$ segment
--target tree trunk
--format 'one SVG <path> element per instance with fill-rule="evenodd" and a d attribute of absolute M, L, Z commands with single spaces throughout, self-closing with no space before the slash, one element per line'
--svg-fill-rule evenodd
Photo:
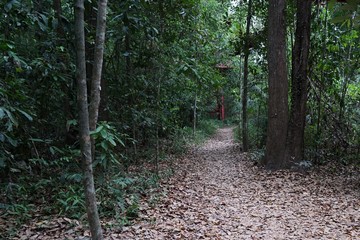
<path fill-rule="evenodd" d="M 56 30 L 59 38 L 64 37 L 63 34 L 64 34 L 62 20 L 62 13 L 61 0 L 53 0 L 53 8 L 55 12 L 55 16 L 57 20 L 58 23 L 57 24 Z"/>
<path fill-rule="evenodd" d="M 195 139 L 196 134 L 197 122 L 197 91 L 195 94 L 193 109 L 193 136 Z"/>
<path fill-rule="evenodd" d="M 239 59 L 239 104 L 241 104 L 242 94 L 242 83 L 241 85 L 242 81 L 242 57 L 240 52 Z M 242 133 L 241 130 L 242 132 L 242 111 L 240 108 L 239 115 L 239 139 Z"/>
<path fill-rule="evenodd" d="M 246 33 L 244 51 L 245 55 L 244 60 L 244 78 L 243 85 L 242 106 L 242 133 L 243 151 L 246 152 L 249 150 L 248 141 L 248 127 L 247 112 L 248 90 L 248 77 L 249 73 L 248 66 L 248 62 L 250 51 L 249 40 L 250 42 L 250 30 L 252 11 L 252 0 L 249 0 L 248 3 L 247 23 L 246 28 Z"/>
<path fill-rule="evenodd" d="M 94 131 L 96 127 L 98 116 L 100 101 L 101 82 L 103 62 L 104 44 L 105 42 L 106 16 L 107 0 L 99 0 L 98 3 L 97 24 L 96 29 L 96 33 L 95 46 L 94 57 L 91 86 L 91 96 L 90 113 L 89 111 L 90 117 L 90 131 Z"/>
<path fill-rule="evenodd" d="M 306 110 L 308 79 L 308 59 L 310 43 L 310 34 L 311 8 L 312 0 L 297 0 L 297 16 L 295 38 L 295 42 L 292 57 L 292 73 L 291 96 L 291 109 L 288 129 L 287 150 L 287 159 L 292 165 L 304 159 L 304 134 L 305 126 Z"/>
<path fill-rule="evenodd" d="M 132 74 L 132 69 L 131 50 L 132 52 L 131 45 L 130 24 L 127 11 L 124 15 L 123 20 L 124 27 L 126 28 L 124 42 L 125 40 L 125 80 L 127 83 L 129 87 L 129 89 L 134 89 L 134 87 L 133 82 L 131 78 Z M 137 163 L 137 119 L 136 115 L 135 117 L 136 103 L 136 99 L 135 92 L 130 93 L 129 105 L 130 107 L 133 120 L 132 121 L 132 128 L 133 150 L 133 154 L 132 158 L 133 162 Z"/>
<path fill-rule="evenodd" d="M 267 137 L 265 159 L 265 164 L 268 169 L 278 169 L 286 167 L 285 159 L 288 116 L 288 88 L 286 48 L 286 42 L 285 9 L 285 0 L 269 0 L 268 48 L 269 91 L 268 110 L 268 116 Z"/>
<path fill-rule="evenodd" d="M 95 5 L 96 1 L 85 1 L 84 4 L 85 9 L 84 10 L 84 17 L 85 21 L 87 24 L 85 30 L 85 42 L 86 60 L 87 58 L 86 65 L 86 72 L 88 87 L 88 92 L 92 91 L 91 90 L 91 81 L 92 77 L 94 60 L 95 48 L 95 44 L 93 40 L 94 39 L 96 38 L 95 31 L 96 33 L 96 26 L 97 22 L 96 17 L 97 14 Z"/>
<path fill-rule="evenodd" d="M 319 143 L 321 138 L 322 122 L 321 123 L 322 115 L 322 93 L 323 93 L 322 89 L 319 89 L 319 94 L 317 100 L 317 120 L 316 125 L 315 146 L 315 153 L 319 153 L 318 152 L 319 148 Z M 320 19 L 320 24 L 324 25 L 323 32 L 322 48 L 321 53 L 321 58 L 323 62 L 326 58 L 327 35 L 328 31 L 328 4 L 326 1 L 325 15 L 324 24 Z M 320 83 L 319 86 L 322 86 L 325 80 L 325 72 L 323 66 L 321 69 Z M 319 155 L 317 154 L 315 156 L 315 162 L 319 163 Z M 318 11 L 318 18 L 321 19 L 320 14 Z M 317 7 L 319 12 L 319 10 L 320 2 Z"/>
<path fill-rule="evenodd" d="M 77 94 L 79 113 L 79 125 L 80 143 L 83 168 L 85 195 L 87 213 L 92 237 L 95 240 L 103 239 L 102 231 L 99 218 L 96 199 L 92 165 L 91 142 L 89 126 L 89 118 L 87 94 L 86 70 L 85 47 L 84 18 L 84 0 L 76 0 L 75 7 L 75 25 L 76 47 L 76 54 L 77 52 L 76 62 Z"/>
<path fill-rule="evenodd" d="M 160 73 L 158 77 L 157 93 L 156 106 L 156 156 L 155 160 L 156 174 L 159 175 L 159 161 L 160 147 L 159 134 L 159 130 L 161 121 L 161 117 L 160 115 L 161 111 L 160 107 L 161 93 L 161 83 L 162 73 L 160 69 Z"/>
<path fill-rule="evenodd" d="M 68 120 L 73 119 L 73 115 L 71 109 L 71 88 L 67 82 L 61 80 L 61 88 L 64 94 L 63 99 L 63 114 L 64 128 L 62 129 L 62 133 L 64 140 L 66 144 L 72 143 L 72 136 L 71 132 L 67 123 Z M 66 43 L 65 37 L 65 33 L 62 22 L 62 5 L 61 0 L 53 0 L 53 4 L 52 6 L 55 13 L 55 17 L 57 21 L 56 32 L 56 42 L 57 46 L 64 46 Z M 68 58 L 63 54 L 57 56 L 57 62 L 68 63 Z M 62 67 L 63 72 L 67 71 Z"/>

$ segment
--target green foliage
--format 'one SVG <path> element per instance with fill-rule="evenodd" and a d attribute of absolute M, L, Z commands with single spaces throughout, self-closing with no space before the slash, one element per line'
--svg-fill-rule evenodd
<path fill-rule="evenodd" d="M 126 134 L 121 135 L 118 133 L 116 128 L 109 123 L 105 122 L 100 122 L 97 127 L 95 131 L 91 132 L 91 135 L 94 139 L 96 143 L 96 147 L 99 151 L 99 156 L 96 157 L 94 163 L 93 163 L 95 168 L 99 164 L 103 169 L 108 170 L 110 164 L 115 165 L 121 165 L 121 158 L 125 159 L 125 156 L 116 152 L 116 148 L 119 144 L 121 147 L 125 147 L 125 140 L 130 140 Z"/>
<path fill-rule="evenodd" d="M 75 185 L 71 186 L 71 184 L 69 187 L 62 189 L 58 192 L 54 198 L 56 201 L 56 205 L 55 209 L 58 209 L 59 213 L 59 214 L 69 216 L 73 218 L 79 219 L 85 212 L 85 201 L 83 192 L 82 187 L 82 185 Z"/>
<path fill-rule="evenodd" d="M 34 210 L 35 206 L 34 204 L 12 204 L 7 210 L 7 214 L 13 216 L 11 217 L 15 217 L 19 223 L 20 223 L 29 219 L 30 219 Z"/>
<path fill-rule="evenodd" d="M 153 173 L 153 165 L 156 155 L 161 164 L 166 158 L 165 153 L 182 154 L 190 144 L 200 144 L 224 124 L 238 124 L 241 110 L 240 98 L 241 72 L 242 64 L 238 61 L 243 55 L 247 4 L 243 1 L 194 0 L 172 1 L 124 1 L 109 3 L 108 22 L 100 114 L 101 121 L 91 134 L 96 143 L 95 168 L 94 172 L 100 204 L 101 216 L 116 217 L 122 225 L 127 224 L 138 215 L 140 200 L 146 194 L 155 204 L 161 195 L 152 195 L 150 189 L 157 188 L 160 174 Z M 0 168 L 1 192 L 0 203 L 21 222 L 26 220 L 36 211 L 52 214 L 59 214 L 79 218 L 84 214 L 81 163 L 78 138 L 77 117 L 73 36 L 73 7 L 71 1 L 61 1 L 61 15 L 58 20 L 52 1 L 8 1 L 0 2 L 1 13 L 0 18 Z M 343 163 L 359 162 L 360 128 L 359 48 L 358 7 L 353 0 L 346 4 L 336 4 L 330 1 L 328 12 L 322 5 L 315 11 L 312 26 L 310 77 L 307 124 L 305 136 L 306 158 L 320 163 L 333 159 L 342 159 Z M 254 1 L 254 20 L 250 31 L 251 44 L 249 66 L 249 94 L 248 98 L 249 138 L 253 159 L 261 159 L 266 137 L 267 109 L 267 82 L 266 37 L 267 1 Z M 91 74 L 94 31 L 92 10 L 96 9 L 95 1 L 87 2 L 86 20 L 87 24 L 87 67 L 89 80 Z M 221 95 L 225 96 L 225 109 L 226 119 L 224 123 L 207 119 L 210 112 L 215 110 Z M 289 38 L 294 28 L 294 2 L 290 2 L 288 9 Z M 193 114 L 195 97 L 196 105 L 197 131 L 193 133 Z M 220 71 L 214 67 L 220 63 L 228 65 L 233 69 Z M 289 40 L 289 57 L 292 45 Z"/>
<path fill-rule="evenodd" d="M 355 22 L 355 26 L 359 27 L 360 21 L 360 17 L 358 13 L 358 6 L 360 5 L 360 1 L 358 0 L 350 0 L 346 1 L 346 4 L 337 4 L 337 0 L 332 0 L 328 3 L 329 5 L 329 10 L 334 11 L 335 15 L 332 19 L 331 21 L 334 23 L 339 23 L 346 24 L 349 26 L 351 25 L 351 21 Z"/>

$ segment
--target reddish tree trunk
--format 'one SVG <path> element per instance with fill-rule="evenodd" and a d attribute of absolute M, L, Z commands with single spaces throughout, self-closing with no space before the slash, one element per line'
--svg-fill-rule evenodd
<path fill-rule="evenodd" d="M 286 148 L 286 143 L 288 119 L 288 83 L 286 57 L 286 48 L 285 5 L 286 0 L 269 0 L 268 48 L 269 89 L 268 112 L 267 140 L 266 144 L 265 163 L 267 168 L 272 169 L 278 169 L 286 166 L 285 158 Z"/>

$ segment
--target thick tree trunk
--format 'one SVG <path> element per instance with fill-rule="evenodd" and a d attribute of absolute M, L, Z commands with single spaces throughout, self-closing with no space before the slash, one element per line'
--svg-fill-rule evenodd
<path fill-rule="evenodd" d="M 88 102 L 87 95 L 86 69 L 85 50 L 84 16 L 84 0 L 76 0 L 75 7 L 75 25 L 76 47 L 76 51 L 77 55 L 76 60 L 77 71 L 76 69 L 77 87 L 77 94 L 79 113 L 79 128 L 81 152 L 83 168 L 85 195 L 87 213 L 92 237 L 95 240 L 103 239 L 101 226 L 98 213 L 94 182 L 92 165 L 91 142 L 89 126 Z"/>
<path fill-rule="evenodd" d="M 265 163 L 267 168 L 272 169 L 277 169 L 286 167 L 285 156 L 288 119 L 288 86 L 286 56 L 286 43 L 285 34 L 286 30 L 285 21 L 285 0 L 269 0 L 268 49 L 269 89 L 268 112 L 267 140 L 266 144 Z"/>
<path fill-rule="evenodd" d="M 250 30 L 252 11 L 252 0 L 249 0 L 248 3 L 247 23 L 246 28 L 246 34 L 244 50 L 245 55 L 244 60 L 244 79 L 243 84 L 242 105 L 242 133 L 243 151 L 246 152 L 249 150 L 248 137 L 248 127 L 247 112 L 248 90 L 248 77 L 249 73 L 248 66 L 248 62 L 250 51 L 250 43 L 249 45 L 250 37 Z"/>
<path fill-rule="evenodd" d="M 287 160 L 292 164 L 299 162 L 304 158 L 304 134 L 305 126 L 306 110 L 308 79 L 308 59 L 310 43 L 310 32 L 311 8 L 312 0 L 297 0 L 297 16 L 295 38 L 295 42 L 292 57 L 292 74 L 291 97 L 291 108 L 289 125 L 288 129 L 287 150 Z"/>

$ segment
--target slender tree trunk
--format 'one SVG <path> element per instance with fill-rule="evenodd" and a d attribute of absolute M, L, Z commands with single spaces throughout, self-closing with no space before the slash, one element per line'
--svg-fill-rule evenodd
<path fill-rule="evenodd" d="M 94 131 L 98 120 L 98 116 L 100 101 L 101 82 L 103 62 L 104 46 L 105 42 L 106 18 L 107 0 L 99 0 L 98 3 L 97 24 L 96 29 L 96 33 L 95 46 L 94 57 L 91 86 L 91 100 L 89 112 L 90 116 L 90 131 Z"/>
<path fill-rule="evenodd" d="M 343 80 L 341 86 L 340 96 L 339 107 L 339 119 L 340 127 L 342 128 L 345 123 L 344 120 L 344 116 L 346 104 L 346 97 L 348 89 L 348 85 L 350 80 L 353 76 L 355 72 L 356 66 L 355 64 L 355 68 L 349 64 L 350 63 L 351 63 L 352 50 L 352 46 L 350 43 L 347 47 L 346 58 L 347 63 L 346 66 L 344 66 L 342 70 L 343 74 Z M 354 28 L 353 27 L 353 22 L 351 18 L 350 20 L 350 29 Z"/>
<path fill-rule="evenodd" d="M 277 169 L 286 167 L 285 156 L 288 119 L 288 88 L 286 48 L 286 33 L 285 16 L 286 0 L 269 0 L 268 49 L 269 89 L 268 112 L 267 140 L 266 145 L 265 162 L 267 169 Z"/>
<path fill-rule="evenodd" d="M 291 96 L 291 109 L 288 129 L 287 148 L 287 155 L 286 157 L 291 164 L 299 162 L 304 158 L 304 135 L 306 114 L 306 110 L 308 79 L 308 59 L 310 44 L 310 35 L 311 13 L 312 0 L 297 0 L 297 18 L 296 25 L 295 40 L 292 57 L 292 73 Z"/>
<path fill-rule="evenodd" d="M 161 118 L 160 115 L 160 108 L 161 90 L 161 84 L 162 72 L 160 69 L 160 73 L 158 77 L 157 94 L 157 99 L 156 103 L 157 107 L 156 112 L 156 156 L 155 160 L 156 174 L 159 175 L 159 158 L 160 150 L 159 131 Z"/>
<path fill-rule="evenodd" d="M 103 239 L 102 231 L 99 218 L 94 183 L 92 163 L 91 144 L 89 125 L 89 118 L 87 92 L 86 71 L 85 46 L 84 17 L 84 0 L 76 0 L 75 5 L 75 25 L 76 47 L 76 51 L 77 55 L 76 60 L 76 64 L 77 68 L 76 73 L 78 93 L 77 94 L 79 113 L 79 125 L 80 143 L 83 168 L 85 195 L 87 213 L 92 237 L 95 240 Z"/>
<path fill-rule="evenodd" d="M 242 94 L 242 57 L 240 52 L 239 63 L 239 105 L 241 104 Z M 239 112 L 239 140 L 242 133 L 242 108 L 241 108 Z M 243 106 L 239 106 L 241 107 Z"/>
<path fill-rule="evenodd" d="M 55 16 L 57 20 L 57 28 L 56 28 L 58 36 L 61 37 L 65 37 L 63 36 L 64 32 L 63 29 L 61 16 L 62 14 L 61 0 L 53 0 L 53 8 L 55 12 Z"/>
<path fill-rule="evenodd" d="M 247 21 L 246 30 L 245 45 L 244 54 L 245 52 L 244 61 L 244 78 L 243 85 L 242 106 L 242 133 L 243 151 L 246 152 L 249 150 L 248 141 L 248 127 L 247 112 L 248 90 L 248 77 L 249 73 L 248 66 L 248 62 L 250 51 L 250 29 L 252 13 L 252 0 L 248 0 L 248 5 Z"/>
<path fill-rule="evenodd" d="M 194 103 L 193 108 L 193 135 L 195 139 L 196 131 L 196 129 L 197 125 L 196 127 L 197 117 L 197 93 L 195 93 Z"/>
<path fill-rule="evenodd" d="M 94 59 L 95 49 L 95 44 L 92 40 L 96 38 L 95 31 L 96 33 L 96 26 L 97 22 L 96 17 L 97 14 L 95 5 L 96 1 L 86 1 L 84 2 L 85 10 L 84 14 L 85 21 L 87 24 L 85 30 L 85 41 L 86 59 L 87 57 L 86 66 L 86 70 L 88 85 L 88 90 L 90 93 L 91 89 L 91 81 L 93 70 Z"/>
<path fill-rule="evenodd" d="M 106 67 L 105 67 L 107 63 L 105 63 L 105 59 L 103 59 L 103 67 L 101 81 L 101 87 L 100 98 L 101 100 L 99 108 L 99 120 L 102 121 L 109 121 L 109 116 L 108 103 L 109 99 L 108 98 L 108 92 L 106 74 Z"/>
<path fill-rule="evenodd" d="M 71 141 L 68 141 L 72 138 L 71 136 L 71 132 L 68 125 L 67 124 L 67 120 L 69 120 L 73 118 L 70 101 L 71 99 L 71 90 L 67 82 L 61 82 L 61 88 L 64 94 L 63 101 L 63 113 L 64 127 L 62 132 L 63 138 L 64 136 L 65 143 L 71 143 Z M 53 4 L 52 6 L 55 13 L 55 18 L 57 19 L 56 34 L 56 43 L 58 46 L 62 46 L 66 42 L 65 38 L 65 34 L 62 22 L 62 9 L 61 0 L 53 0 Z M 64 54 L 62 54 L 58 56 L 58 61 L 63 63 L 67 63 L 68 61 Z M 66 71 L 64 68 L 61 70 Z"/>
<path fill-rule="evenodd" d="M 319 149 L 319 141 L 321 137 L 321 131 L 322 105 L 322 96 L 323 90 L 319 88 L 319 95 L 317 99 L 317 118 L 316 129 L 315 148 L 315 152 L 317 153 Z M 325 18 L 324 23 L 325 26 L 323 30 L 323 34 L 324 38 L 322 44 L 321 61 L 324 61 L 326 57 L 326 48 L 327 40 L 328 12 L 328 3 L 326 2 L 325 14 Z M 322 86 L 325 80 L 325 73 L 323 68 L 321 68 L 321 71 L 320 82 L 319 86 Z M 317 6 L 318 10 L 318 15 L 320 20 L 320 12 L 319 14 L 320 8 L 320 4 L 319 2 Z M 318 156 L 320 155 L 316 154 L 316 162 L 319 162 Z M 320 23 L 321 25 L 321 20 Z"/>

